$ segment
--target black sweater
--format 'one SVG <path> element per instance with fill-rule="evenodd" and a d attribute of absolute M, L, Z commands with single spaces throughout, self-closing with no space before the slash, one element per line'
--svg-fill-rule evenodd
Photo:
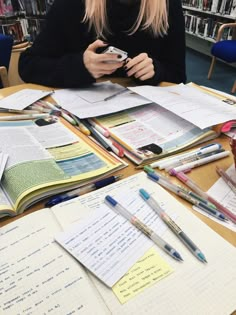
<path fill-rule="evenodd" d="M 97 39 L 93 31 L 88 31 L 87 25 L 81 22 L 84 15 L 84 0 L 55 0 L 53 5 L 46 18 L 45 25 L 43 29 L 30 48 L 21 54 L 19 62 L 19 74 L 24 81 L 54 87 L 72 88 L 93 83 L 95 80 L 87 70 L 84 65 L 83 60 L 83 54 L 90 43 Z M 162 81 L 167 81 L 175 83 L 185 82 L 185 42 L 184 21 L 181 4 L 181 0 L 169 0 L 169 24 L 168 35 L 156 38 L 149 31 L 138 30 L 134 35 L 128 35 L 126 31 L 135 22 L 139 8 L 139 1 L 134 1 L 134 3 L 129 5 L 120 3 L 118 0 L 108 0 L 108 12 L 109 22 L 112 33 L 106 40 L 109 44 L 128 52 L 129 57 L 133 57 L 145 51 L 153 60 L 155 69 L 155 76 L 151 79 L 139 83 L 146 84 L 156 85 Z M 113 76 L 125 76 L 125 72 L 118 70 Z"/>

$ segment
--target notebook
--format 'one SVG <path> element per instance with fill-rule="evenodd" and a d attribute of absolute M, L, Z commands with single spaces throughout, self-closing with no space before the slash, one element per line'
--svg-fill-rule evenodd
<path fill-rule="evenodd" d="M 230 314 L 236 310 L 236 255 L 235 248 L 196 217 L 165 190 L 148 179 L 144 173 L 139 173 L 101 189 L 56 206 L 51 209 L 43 209 L 23 217 L 5 226 L 0 229 L 1 243 L 0 281 L 1 285 L 0 304 L 0 312 L 6 315 L 29 313 L 36 314 L 50 313 L 55 314 L 111 314 L 115 315 L 132 314 L 164 315 L 169 314 L 194 315 L 211 314 L 217 315 Z M 125 189 L 129 192 L 135 193 L 140 187 L 144 187 L 153 194 L 153 197 L 165 204 L 166 211 L 172 210 L 176 216 L 176 221 L 205 254 L 209 263 L 205 264 L 198 261 L 173 234 L 168 228 L 162 236 L 182 253 L 184 259 L 182 263 L 177 262 L 156 247 L 155 249 L 158 253 L 172 268 L 173 272 L 150 287 L 146 287 L 143 291 L 122 305 L 111 289 L 106 286 L 89 272 L 54 240 L 56 235 L 67 228 L 87 218 L 96 210 L 97 206 L 103 202 L 104 195 L 108 194 L 115 196 Z"/>

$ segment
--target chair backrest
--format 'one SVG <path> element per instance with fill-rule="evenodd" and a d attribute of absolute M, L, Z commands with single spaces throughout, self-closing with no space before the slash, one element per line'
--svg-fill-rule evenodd
<path fill-rule="evenodd" d="M 1 73 L 0 88 L 4 87 L 8 85 L 6 76 L 9 66 L 11 55 L 13 43 L 13 39 L 11 36 L 0 34 L 0 61 Z M 6 69 L 4 72 L 4 68 Z"/>
<path fill-rule="evenodd" d="M 0 34 L 0 66 L 5 66 L 8 71 L 10 60 L 13 43 L 13 39 L 11 36 Z"/>

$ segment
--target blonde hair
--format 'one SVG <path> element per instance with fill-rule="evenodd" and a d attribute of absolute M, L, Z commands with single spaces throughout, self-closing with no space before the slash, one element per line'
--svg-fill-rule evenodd
<path fill-rule="evenodd" d="M 135 22 L 133 26 L 127 31 L 129 35 L 133 34 L 137 31 L 140 26 L 143 30 L 147 29 L 151 31 L 155 36 L 161 35 L 162 36 L 167 33 L 168 25 L 168 5 L 167 0 L 141 0 L 140 8 L 139 13 Z M 98 37 L 106 38 L 106 34 L 111 33 L 109 27 L 106 9 L 106 1 L 113 1 L 111 0 L 85 0 L 85 14 L 82 22 L 88 22 L 89 28 L 90 30 L 93 26 Z"/>

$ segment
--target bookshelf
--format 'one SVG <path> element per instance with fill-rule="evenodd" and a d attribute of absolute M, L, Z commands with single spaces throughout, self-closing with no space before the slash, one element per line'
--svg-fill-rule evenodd
<path fill-rule="evenodd" d="M 189 47 L 208 55 L 211 55 L 210 51 L 213 43 L 215 42 L 217 34 L 219 28 L 222 24 L 236 21 L 236 0 L 182 0 L 182 4 L 185 18 L 186 40 L 187 47 Z M 223 39 L 232 39 L 234 35 L 232 32 L 232 29 L 227 29 L 223 35 Z"/>
<path fill-rule="evenodd" d="M 44 22 L 45 16 L 52 4 L 54 0 L 0 0 L 0 33 L 13 36 L 14 44 L 19 44 L 25 41 L 33 42 L 35 38 L 40 31 Z"/>

